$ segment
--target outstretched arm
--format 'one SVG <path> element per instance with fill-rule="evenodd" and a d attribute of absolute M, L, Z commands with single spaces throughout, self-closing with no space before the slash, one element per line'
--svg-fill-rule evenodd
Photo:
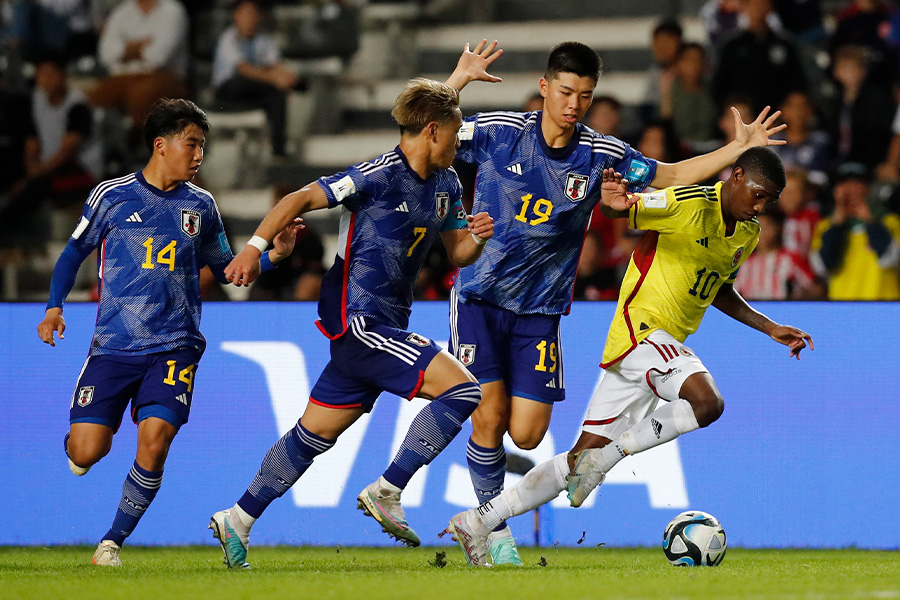
<path fill-rule="evenodd" d="M 279 202 L 266 216 L 256 230 L 251 242 L 256 240 L 263 249 L 280 233 L 290 237 L 292 228 L 299 228 L 299 224 L 295 225 L 295 219 L 306 212 L 329 207 L 328 199 L 321 187 L 317 183 L 313 182 L 300 189 L 285 196 Z M 229 264 L 224 271 L 227 280 L 237 286 L 248 285 L 256 278 L 260 270 L 259 260 L 263 250 L 251 243 L 246 246 Z M 285 238 L 275 239 L 275 249 L 270 252 L 269 257 L 274 262 L 285 256 Z M 292 234 L 296 236 L 296 229 Z"/>
<path fill-rule="evenodd" d="M 734 141 L 712 152 L 672 164 L 659 162 L 657 166 L 656 174 L 650 185 L 659 189 L 676 185 L 687 185 L 696 183 L 712 176 L 730 165 L 746 150 L 754 146 L 782 145 L 787 143 L 783 140 L 771 139 L 773 135 L 785 129 L 787 124 L 775 125 L 782 112 L 776 111 L 768 116 L 770 108 L 767 106 L 752 123 L 747 124 L 743 123 L 740 113 L 735 107 L 731 107 L 735 124 L 736 136 Z"/>
<path fill-rule="evenodd" d="M 795 357 L 799 360 L 801 350 L 809 345 L 810 349 L 814 348 L 811 336 L 803 331 L 791 326 L 777 324 L 748 305 L 746 301 L 736 292 L 731 284 L 723 284 L 719 290 L 712 304 L 721 311 L 734 319 L 768 335 L 775 341 L 787 346 L 791 349 L 790 356 Z"/>
<path fill-rule="evenodd" d="M 470 44 L 466 43 L 462 54 L 454 71 L 445 83 L 460 92 L 471 81 L 485 81 L 493 83 L 500 82 L 501 78 L 489 74 L 486 69 L 503 53 L 503 49 L 495 49 L 499 43 L 495 40 L 488 45 L 487 40 L 482 40 L 473 51 L 468 50 Z"/>
<path fill-rule="evenodd" d="M 601 192 L 601 211 L 607 218 L 628 218 L 629 210 L 640 198 L 637 194 L 629 194 L 627 191 L 628 181 L 623 179 L 622 175 L 618 173 L 612 168 L 603 169 L 602 177 Z"/>
<path fill-rule="evenodd" d="M 493 219 L 487 212 L 481 212 L 474 215 L 467 216 L 468 229 L 460 229 L 442 232 L 441 238 L 451 262 L 458 267 L 463 267 L 471 265 L 479 258 L 486 243 L 493 235 Z"/>

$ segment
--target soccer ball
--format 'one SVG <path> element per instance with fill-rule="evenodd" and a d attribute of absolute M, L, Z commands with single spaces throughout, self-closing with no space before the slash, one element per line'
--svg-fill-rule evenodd
<path fill-rule="evenodd" d="M 726 550 L 726 535 L 718 520 L 710 514 L 699 511 L 687 511 L 676 516 L 667 526 L 664 533 L 662 547 L 665 555 L 671 564 L 678 566 L 717 566 L 723 561 Z"/>

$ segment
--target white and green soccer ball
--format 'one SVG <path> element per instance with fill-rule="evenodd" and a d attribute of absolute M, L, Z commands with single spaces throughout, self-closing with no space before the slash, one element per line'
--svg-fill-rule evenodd
<path fill-rule="evenodd" d="M 665 529 L 662 546 L 665 555 L 671 564 L 678 566 L 717 566 L 723 561 L 726 551 L 726 536 L 723 528 L 716 518 L 705 512 L 693 510 L 681 513 L 672 520 Z"/>

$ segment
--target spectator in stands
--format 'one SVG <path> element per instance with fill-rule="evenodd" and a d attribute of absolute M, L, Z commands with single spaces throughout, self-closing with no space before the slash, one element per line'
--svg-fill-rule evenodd
<path fill-rule="evenodd" d="M 833 63 L 836 59 L 838 51 L 844 46 L 851 45 L 864 48 L 868 62 L 869 72 L 874 78 L 885 83 L 895 81 L 897 76 L 897 60 L 896 51 L 885 38 L 890 39 L 889 33 L 892 8 L 891 3 L 878 0 L 852 0 L 837 16 L 835 29 L 829 41 L 829 48 Z"/>
<path fill-rule="evenodd" d="M 719 46 L 736 31 L 741 27 L 741 0 L 707 0 L 700 9 L 700 16 L 704 24 L 710 44 L 715 48 Z"/>
<path fill-rule="evenodd" d="M 265 110 L 269 122 L 273 155 L 285 157 L 287 100 L 290 90 L 302 88 L 303 84 L 297 74 L 282 61 L 280 52 L 273 36 L 261 28 L 264 12 L 260 0 L 238 0 L 234 6 L 233 14 L 234 24 L 221 34 L 215 50 L 212 81 L 216 98 L 219 102 L 245 109 L 261 107 Z"/>
<path fill-rule="evenodd" d="M 735 128 L 733 115 L 731 109 L 733 107 L 742 115 L 752 114 L 753 111 L 752 102 L 748 97 L 740 95 L 732 95 L 722 105 L 718 122 L 721 140 L 725 143 L 729 143 L 735 139 Z M 718 181 L 725 181 L 730 177 L 731 171 L 731 167 L 726 167 L 718 175 L 709 182 L 710 185 Z"/>
<path fill-rule="evenodd" d="M 661 96 L 660 113 L 663 118 L 670 119 L 675 133 L 680 140 L 693 147 L 699 142 L 707 142 L 715 137 L 716 107 L 707 80 L 708 65 L 706 51 L 703 46 L 697 43 L 685 43 L 682 48 L 675 65 L 675 77 L 671 79 L 666 78 L 661 81 Z"/>
<path fill-rule="evenodd" d="M 836 50 L 832 69 L 832 73 L 836 86 L 824 103 L 825 122 L 835 146 L 838 162 L 859 162 L 871 169 L 885 161 L 891 139 L 891 126 L 896 104 L 889 86 L 885 82 L 869 77 L 867 53 L 864 48 L 857 46 L 845 46 Z"/>
<path fill-rule="evenodd" d="M 684 152 L 674 131 L 671 121 L 663 119 L 656 119 L 646 124 L 642 129 L 638 140 L 635 146 L 638 151 L 646 157 L 668 163 L 674 163 L 682 160 Z"/>
<path fill-rule="evenodd" d="M 660 89 L 662 85 L 669 85 L 675 76 L 675 67 L 681 49 L 683 32 L 681 25 L 675 19 L 665 19 L 657 24 L 654 28 L 652 36 L 651 49 L 653 55 L 654 63 L 647 71 L 646 87 L 641 107 L 641 115 L 643 122 L 659 115 L 661 99 Z"/>
<path fill-rule="evenodd" d="M 28 177 L 34 190 L 58 207 L 74 207 L 80 212 L 84 198 L 103 176 L 103 150 L 100 137 L 95 130 L 92 112 L 82 92 L 69 86 L 68 82 L 65 57 L 58 55 L 47 55 L 37 61 L 35 71 L 35 89 L 33 95 L 32 109 L 39 142 L 38 154 L 29 166 Z"/>
<path fill-rule="evenodd" d="M 88 94 L 89 101 L 96 107 L 116 108 L 125 112 L 130 119 L 131 133 L 129 141 L 132 147 L 143 147 L 142 129 L 145 118 L 154 102 L 161 97 L 181 98 L 187 95 L 186 76 L 189 56 L 187 35 L 188 27 L 187 14 L 182 4 L 174 0 L 123 0 L 109 15 L 100 37 L 98 51 L 100 61 L 110 75 L 100 80 Z"/>
<path fill-rule="evenodd" d="M 768 209 L 757 217 L 760 224 L 759 241 L 755 251 L 746 260 L 741 268 L 734 284 L 735 290 L 746 300 L 796 300 L 820 298 L 823 294 L 823 288 L 816 283 L 816 278 L 805 259 L 797 254 L 783 247 L 782 240 L 784 216 L 780 211 Z"/>
<path fill-rule="evenodd" d="M 747 21 L 746 29 L 738 32 L 724 42 L 719 53 L 720 60 L 713 79 L 713 90 L 716 100 L 721 102 L 731 94 L 743 94 L 752 99 L 755 111 L 765 106 L 779 107 L 788 93 L 798 89 L 806 89 L 806 79 L 797 50 L 792 42 L 772 29 L 766 18 L 772 13 L 771 0 L 742 0 L 742 9 Z"/>
<path fill-rule="evenodd" d="M 874 215 L 868 202 L 869 180 L 865 165 L 858 163 L 844 163 L 837 169 L 833 188 L 834 208 L 832 215 L 819 223 L 812 245 L 812 262 L 817 272 L 828 280 L 828 298 L 834 300 L 900 300 L 900 277 L 898 273 L 900 254 L 900 217 L 889 212 L 881 216 Z"/>
<path fill-rule="evenodd" d="M 4 84 L 6 78 L 0 77 L 0 250 L 9 250 L 19 246 L 26 248 L 30 232 L 20 226 L 20 221 L 28 215 L 28 202 L 23 194 L 27 186 L 26 147 L 37 145 L 37 135 L 32 116 L 30 99 L 25 95 L 7 91 Z"/>
<path fill-rule="evenodd" d="M 587 115 L 587 120 L 588 126 L 598 133 L 615 137 L 621 137 L 622 104 L 617 98 L 609 95 L 600 95 L 594 97 L 592 104 Z"/>
<path fill-rule="evenodd" d="M 14 0 L 11 4 L 11 19 L 9 25 L 9 33 L 10 41 L 25 61 L 32 62 L 48 52 L 67 54 L 71 57 L 92 54 L 96 46 L 96 39 L 91 20 L 88 0 Z"/>
<path fill-rule="evenodd" d="M 820 187 L 824 186 L 828 183 L 827 174 L 830 168 L 831 156 L 831 143 L 827 133 L 815 128 L 816 121 L 813 108 L 809 94 L 800 90 L 789 93 L 781 107 L 781 119 L 788 127 L 781 133 L 781 138 L 787 141 L 786 145 L 773 148 L 779 155 L 786 169 L 801 168 L 806 171 L 810 183 Z"/>
<path fill-rule="evenodd" d="M 820 211 L 814 200 L 815 188 L 810 184 L 806 171 L 797 167 L 791 167 L 786 170 L 786 185 L 778 201 L 778 209 L 784 216 L 782 245 L 788 250 L 795 253 L 802 258 L 808 264 L 812 240 L 817 226 L 821 219 Z"/>
<path fill-rule="evenodd" d="M 279 264 L 279 268 L 260 274 L 250 289 L 249 299 L 261 301 L 318 301 L 325 269 L 323 263 L 324 247 L 320 236 L 307 222 L 298 232 L 293 252 Z M 273 208 L 282 197 L 295 190 L 295 186 L 288 184 L 274 186 L 272 201 Z"/>

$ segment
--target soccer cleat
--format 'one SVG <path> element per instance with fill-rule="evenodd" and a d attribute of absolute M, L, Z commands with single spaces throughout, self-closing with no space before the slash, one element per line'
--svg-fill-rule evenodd
<path fill-rule="evenodd" d="M 566 486 L 568 498 L 572 507 L 580 507 L 594 489 L 604 482 L 606 474 L 598 464 L 601 449 L 593 448 L 571 454 L 574 464 L 571 471 L 566 477 L 567 484 Z"/>
<path fill-rule="evenodd" d="M 67 432 L 64 437 L 64 450 L 66 453 L 70 470 L 77 476 L 83 476 L 90 470 L 91 466 L 85 467 L 81 467 L 75 464 L 68 456 L 68 449 L 67 447 L 70 436 L 70 432 Z"/>
<path fill-rule="evenodd" d="M 122 565 L 119 555 L 121 547 L 111 540 L 102 540 L 99 544 L 92 558 L 92 564 L 100 566 L 110 566 L 117 567 Z"/>
<path fill-rule="evenodd" d="M 513 537 L 507 528 L 501 532 L 492 532 L 488 541 L 490 542 L 489 551 L 493 565 L 504 565 L 521 566 L 524 564 L 520 556 Z"/>
<path fill-rule="evenodd" d="M 490 566 L 487 562 L 489 537 L 491 532 L 484 526 L 477 514 L 477 509 L 470 509 L 452 517 L 448 526 L 444 533 L 450 533 L 453 540 L 457 541 L 465 554 L 469 565 L 478 567 L 485 566 Z"/>
<path fill-rule="evenodd" d="M 390 536 L 411 547 L 416 547 L 420 545 L 420 539 L 414 530 L 410 528 L 405 518 L 405 513 L 400 502 L 400 494 L 385 489 L 381 487 L 377 480 L 362 490 L 358 496 L 358 509 L 362 510 L 367 516 L 371 516 L 382 525 L 382 530 Z"/>
<path fill-rule="evenodd" d="M 225 564 L 230 568 L 250 569 L 250 565 L 246 561 L 249 538 L 249 533 L 241 535 L 232 527 L 230 511 L 226 509 L 215 513 L 211 518 L 208 528 L 212 530 L 214 537 L 218 539 L 223 551 Z"/>

